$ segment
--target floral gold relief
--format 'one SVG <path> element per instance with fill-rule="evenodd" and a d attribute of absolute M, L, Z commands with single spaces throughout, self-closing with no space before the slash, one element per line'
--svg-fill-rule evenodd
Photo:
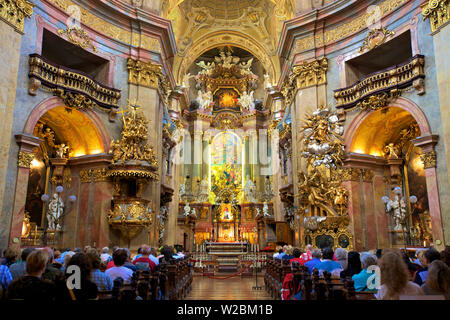
<path fill-rule="evenodd" d="M 30 168 L 32 160 L 34 159 L 34 154 L 29 152 L 19 151 L 18 160 L 18 166 L 24 168 Z"/>
<path fill-rule="evenodd" d="M 0 18 L 5 21 L 9 24 L 13 26 L 16 30 L 22 33 L 24 30 L 24 22 L 26 17 L 30 18 L 33 12 L 34 4 L 26 0 L 0 0 Z"/>
<path fill-rule="evenodd" d="M 367 28 L 367 21 L 370 21 L 371 17 L 371 13 L 367 13 L 356 18 L 351 21 L 333 29 L 327 30 L 321 35 L 314 35 L 303 38 L 296 41 L 294 51 L 299 52 L 304 51 L 334 43 L 362 30 Z M 386 0 L 379 5 L 380 15 L 384 16 L 398 8 L 410 0 Z"/>
<path fill-rule="evenodd" d="M 132 33 L 131 31 L 125 30 L 95 15 L 87 9 L 80 7 L 81 10 L 81 22 L 87 26 L 113 39 L 136 47 L 140 47 L 147 50 L 159 53 L 161 52 L 159 41 L 157 39 L 141 34 Z M 74 6 L 79 7 L 76 3 L 70 0 L 46 0 L 70 15 L 69 7 Z"/>
<path fill-rule="evenodd" d="M 421 155 L 420 157 L 424 165 L 424 168 L 432 168 L 436 167 L 437 163 L 437 156 L 435 151 L 431 151 Z"/>
<path fill-rule="evenodd" d="M 129 58 L 127 63 L 127 67 L 129 72 L 129 83 L 143 86 L 151 88 L 158 88 L 159 82 L 162 75 L 162 68 L 160 65 L 152 63 L 151 61 L 147 62 L 136 60 Z"/>

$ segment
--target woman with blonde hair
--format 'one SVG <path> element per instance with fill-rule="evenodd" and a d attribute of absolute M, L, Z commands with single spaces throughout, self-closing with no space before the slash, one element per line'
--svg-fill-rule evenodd
<path fill-rule="evenodd" d="M 427 279 L 422 287 L 425 295 L 443 295 L 446 300 L 450 300 L 450 269 L 445 263 L 440 260 L 435 260 L 429 266 Z"/>
<path fill-rule="evenodd" d="M 410 281 L 409 280 L 409 276 L 408 269 L 403 259 L 400 250 L 387 250 L 384 252 L 379 264 L 381 276 L 381 285 L 376 294 L 376 298 L 380 300 L 398 300 L 401 295 L 410 296 L 418 296 L 424 294 L 420 286 Z"/>
<path fill-rule="evenodd" d="M 285 254 L 282 258 L 282 260 L 286 260 L 289 261 L 294 258 L 293 253 L 294 249 L 295 248 L 290 245 L 289 244 L 286 248 Z"/>

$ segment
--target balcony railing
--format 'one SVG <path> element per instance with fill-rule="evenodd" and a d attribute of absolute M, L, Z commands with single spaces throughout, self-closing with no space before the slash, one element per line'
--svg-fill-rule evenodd
<path fill-rule="evenodd" d="M 384 93 L 389 93 L 393 90 L 397 89 L 398 90 L 407 88 L 414 85 L 414 82 L 425 77 L 424 70 L 424 55 L 416 55 L 406 62 L 402 64 L 391 67 L 379 72 L 371 74 L 360 80 L 351 86 L 346 88 L 335 90 L 335 98 L 337 99 L 336 108 L 343 108 L 346 110 L 352 108 L 360 102 L 373 95 Z"/>
<path fill-rule="evenodd" d="M 62 90 L 66 93 L 79 94 L 86 96 L 102 107 L 110 109 L 111 108 L 119 108 L 118 101 L 120 97 L 120 90 L 108 87 L 96 81 L 90 76 L 78 71 L 73 70 L 53 63 L 49 61 L 37 54 L 31 54 L 29 62 L 30 67 L 29 78 L 38 80 L 45 87 L 56 90 Z"/>

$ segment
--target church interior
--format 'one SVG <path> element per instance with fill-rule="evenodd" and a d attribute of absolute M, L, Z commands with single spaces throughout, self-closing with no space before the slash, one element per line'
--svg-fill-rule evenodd
<path fill-rule="evenodd" d="M 133 256 L 145 244 L 158 250 L 168 247 L 190 258 L 167 268 L 169 286 L 179 280 L 179 291 L 168 290 L 167 299 L 207 299 L 210 288 L 201 278 L 223 279 L 234 276 L 235 294 L 221 296 L 217 299 L 279 299 L 283 277 L 291 268 L 271 256 L 288 247 L 309 248 L 365 252 L 398 248 L 411 255 L 430 248 L 447 253 L 450 242 L 450 100 L 448 73 L 450 0 L 27 0 L 0 0 L 0 72 L 0 143 L 0 250 L 51 247 L 63 252 L 65 248 L 126 248 Z M 242 282 L 235 279 L 259 273 L 266 290 L 239 297 Z"/>

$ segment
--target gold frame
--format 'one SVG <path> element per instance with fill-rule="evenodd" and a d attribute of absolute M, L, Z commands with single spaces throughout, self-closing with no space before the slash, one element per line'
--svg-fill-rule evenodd
<path fill-rule="evenodd" d="M 332 230 L 323 229 L 316 231 L 312 232 L 308 231 L 304 234 L 304 237 L 309 236 L 311 237 L 311 241 L 313 246 L 315 246 L 317 237 L 323 235 L 328 235 L 332 237 L 334 241 L 333 248 L 334 251 L 337 248 L 341 248 L 338 243 L 339 239 L 340 236 L 343 235 L 347 236 L 349 240 L 349 244 L 347 248 L 343 248 L 349 251 L 353 250 L 354 246 L 353 245 L 353 236 L 351 232 L 346 229 L 339 228 L 337 232 L 335 232 Z"/>

